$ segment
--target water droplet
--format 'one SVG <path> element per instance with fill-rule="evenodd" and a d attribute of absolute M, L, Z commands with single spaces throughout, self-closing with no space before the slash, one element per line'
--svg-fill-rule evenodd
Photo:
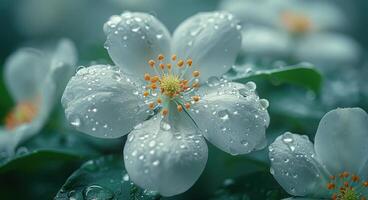
<path fill-rule="evenodd" d="M 163 36 L 163 34 L 157 34 L 156 37 L 157 39 L 161 39 Z"/>
<path fill-rule="evenodd" d="M 249 143 L 245 140 L 241 140 L 240 143 L 244 146 L 248 146 Z"/>
<path fill-rule="evenodd" d="M 256 89 L 256 84 L 254 82 L 250 81 L 251 82 L 247 82 L 245 85 L 245 88 L 249 90 L 250 91 L 255 91 Z"/>
<path fill-rule="evenodd" d="M 123 177 L 124 182 L 125 181 L 129 181 L 129 175 L 127 174 L 126 173 Z"/>
<path fill-rule="evenodd" d="M 220 84 L 220 80 L 216 77 L 210 77 L 207 82 L 209 83 L 207 84 L 211 87 L 218 86 Z"/>
<path fill-rule="evenodd" d="M 155 166 L 158 166 L 160 163 L 160 161 L 158 160 L 156 160 L 151 163 Z"/>
<path fill-rule="evenodd" d="M 110 200 L 114 198 L 114 193 L 109 190 L 98 185 L 93 185 L 88 187 L 83 190 L 83 196 L 85 200 L 97 200 L 95 199 L 102 200 Z"/>
<path fill-rule="evenodd" d="M 149 142 L 149 147 L 154 147 L 156 144 L 157 143 L 153 140 Z"/>
<path fill-rule="evenodd" d="M 73 119 L 70 123 L 71 125 L 75 127 L 79 127 L 81 123 L 81 121 L 79 117 L 77 117 Z"/>
<path fill-rule="evenodd" d="M 223 121 L 227 121 L 229 118 L 229 112 L 226 110 L 220 110 L 222 111 L 218 111 L 217 113 L 221 120 Z"/>
<path fill-rule="evenodd" d="M 269 106 L 269 101 L 266 99 L 262 99 L 259 101 L 261 106 L 262 106 L 263 109 L 267 109 Z"/>
<path fill-rule="evenodd" d="M 171 128 L 170 124 L 166 123 L 168 122 L 161 121 L 160 126 L 162 130 L 169 131 Z"/>

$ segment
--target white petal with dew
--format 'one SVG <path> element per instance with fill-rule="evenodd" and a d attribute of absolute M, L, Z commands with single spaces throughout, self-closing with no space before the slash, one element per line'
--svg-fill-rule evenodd
<path fill-rule="evenodd" d="M 260 99 L 255 93 L 255 84 L 252 82 L 245 84 L 221 82 L 216 83 L 210 82 L 208 87 L 200 87 L 201 100 L 192 107 L 190 114 L 206 138 L 217 147 L 226 152 L 233 154 L 245 154 L 264 146 L 266 140 L 265 135 L 265 131 L 269 124 L 269 116 L 267 111 L 268 101 L 264 99 Z"/>
<path fill-rule="evenodd" d="M 116 65 L 120 67 L 124 71 L 134 76 L 143 77 L 144 73 L 150 70 L 148 63 L 149 59 L 155 59 L 160 54 L 170 56 L 170 34 L 164 25 L 151 15 L 143 13 L 137 13 L 125 12 L 119 16 L 117 15 L 111 17 L 110 20 L 105 23 L 104 27 L 104 31 L 107 37 L 105 45 L 108 51 L 110 56 Z"/>
<path fill-rule="evenodd" d="M 125 166 L 132 181 L 141 187 L 148 190 L 158 191 L 162 196 L 171 196 L 185 192 L 192 186 L 199 177 L 203 170 L 207 161 L 208 151 L 205 141 L 201 135 L 196 134 L 196 129 L 181 131 L 176 131 L 173 129 L 168 129 L 160 117 L 156 117 L 144 122 L 136 127 L 129 135 L 124 148 L 124 156 Z"/>
<path fill-rule="evenodd" d="M 206 81 L 210 76 L 219 76 L 228 71 L 234 63 L 240 48 L 241 40 L 241 32 L 240 34 L 241 27 L 238 23 L 238 21 L 232 14 L 225 12 L 210 12 L 206 13 L 200 13 L 189 18 L 185 21 L 175 30 L 172 43 L 172 49 L 173 53 L 178 55 L 179 58 L 186 59 L 193 59 L 193 68 L 201 72 L 201 76 L 200 78 L 202 82 Z"/>
<path fill-rule="evenodd" d="M 62 103 L 64 107 L 67 120 L 78 130 L 96 137 L 107 138 L 116 138 L 124 135 L 131 131 L 134 126 L 146 119 L 150 115 L 147 111 L 148 107 L 144 102 L 141 86 L 125 75 L 116 67 L 101 65 L 95 65 L 87 68 L 80 69 L 76 74 L 69 82 L 64 92 L 62 99 Z"/>
<path fill-rule="evenodd" d="M 328 193 L 326 186 L 328 177 L 316 157 L 313 145 L 309 140 L 307 136 L 298 135 L 287 132 L 276 139 L 269 147 L 269 156 L 271 163 L 271 173 L 282 187 L 291 195 L 300 196 L 318 196 L 322 197 Z"/>

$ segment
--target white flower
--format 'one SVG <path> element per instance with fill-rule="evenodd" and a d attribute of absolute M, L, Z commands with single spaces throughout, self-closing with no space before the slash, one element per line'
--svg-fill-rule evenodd
<path fill-rule="evenodd" d="M 22 48 L 18 50 L 9 57 L 5 64 L 5 82 L 11 95 L 14 99 L 16 103 L 15 107 L 7 116 L 5 120 L 5 126 L 0 128 L 0 154 L 2 158 L 13 154 L 18 144 L 26 140 L 36 134 L 42 127 L 46 121 L 55 103 L 62 92 L 67 81 L 74 71 L 74 67 L 76 60 L 76 51 L 72 42 L 66 39 L 59 40 L 58 46 L 50 51 L 42 52 L 36 49 L 28 48 Z"/>
<path fill-rule="evenodd" d="M 104 30 L 107 36 L 106 47 L 113 61 L 118 67 L 113 66 L 97 65 L 79 70 L 69 82 L 62 98 L 67 119 L 79 130 L 93 136 L 105 138 L 116 138 L 130 133 L 124 148 L 124 156 L 125 166 L 133 182 L 146 189 L 157 191 L 164 196 L 171 196 L 188 190 L 198 178 L 204 169 L 207 159 L 207 146 L 202 136 L 224 151 L 233 154 L 244 154 L 265 146 L 265 131 L 269 123 L 269 117 L 266 109 L 268 105 L 267 100 L 260 100 L 255 91 L 255 84 L 251 82 L 246 84 L 232 83 L 213 77 L 222 75 L 233 65 L 241 42 L 240 29 L 238 22 L 232 15 L 224 12 L 200 13 L 184 21 L 175 31 L 172 38 L 166 28 L 154 17 L 148 14 L 126 12 L 119 16 L 112 16 L 104 26 Z"/>
<path fill-rule="evenodd" d="M 367 198 L 368 192 L 367 172 L 368 166 L 368 148 L 367 144 L 368 140 L 368 114 L 363 110 L 359 108 L 335 109 L 327 113 L 321 120 L 317 132 L 315 136 L 314 145 L 309 141 L 308 137 L 290 133 L 286 133 L 278 137 L 269 147 L 269 155 L 271 162 L 271 172 L 280 185 L 291 195 L 302 197 L 320 199 L 328 199 L 335 196 L 339 199 L 360 199 Z"/>
<path fill-rule="evenodd" d="M 233 13 L 240 18 L 244 25 L 243 34 L 242 50 L 245 56 L 254 56 L 262 58 L 287 59 L 291 58 L 298 61 L 305 61 L 310 62 L 326 70 L 336 69 L 338 67 L 350 67 L 359 61 L 361 50 L 359 45 L 352 38 L 340 33 L 346 30 L 349 25 L 348 21 L 341 10 L 336 5 L 326 1 L 290 0 L 224 0 L 220 6 L 221 9 L 229 11 Z"/>

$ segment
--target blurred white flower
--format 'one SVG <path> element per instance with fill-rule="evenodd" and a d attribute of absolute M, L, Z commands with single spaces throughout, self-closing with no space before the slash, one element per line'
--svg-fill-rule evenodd
<path fill-rule="evenodd" d="M 70 40 L 61 39 L 56 47 L 47 51 L 42 51 L 31 48 L 22 48 L 18 50 L 9 57 L 5 64 L 5 83 L 12 97 L 14 98 L 16 105 L 7 116 L 5 120 L 5 126 L 0 128 L 0 154 L 2 158 L 13 154 L 18 144 L 38 133 L 46 121 L 54 105 L 58 101 L 58 97 L 62 94 L 64 87 L 74 71 L 74 66 L 76 62 L 76 51 L 74 45 Z"/>
<path fill-rule="evenodd" d="M 231 12 L 240 18 L 244 27 L 243 32 L 244 38 L 242 48 L 245 56 L 249 57 L 255 56 L 259 58 L 269 58 L 286 60 L 291 59 L 298 62 L 304 61 L 312 63 L 324 70 L 327 68 L 335 69 L 341 67 L 352 67 L 360 60 L 360 46 L 351 38 L 341 33 L 347 30 L 349 26 L 349 22 L 340 9 L 333 3 L 326 1 L 300 0 L 224 0 L 220 5 L 220 9 L 226 10 Z"/>
<path fill-rule="evenodd" d="M 315 136 L 314 145 L 310 142 L 307 136 L 303 135 L 293 134 L 288 132 L 278 137 L 269 147 L 269 156 L 271 163 L 271 173 L 283 188 L 290 194 L 294 196 L 305 197 L 311 199 L 363 199 L 367 198 L 368 192 L 368 170 L 368 146 L 366 145 L 368 141 L 368 114 L 363 110 L 359 108 L 350 108 L 340 109 L 329 111 L 321 120 L 317 132 Z"/>
<path fill-rule="evenodd" d="M 246 84 L 233 83 L 217 78 L 230 69 L 234 62 L 240 47 L 241 38 L 239 22 L 232 15 L 225 12 L 201 13 L 193 16 L 186 20 L 177 28 L 172 37 L 164 25 L 150 14 L 125 12 L 121 15 L 112 16 L 103 26 L 107 39 L 105 46 L 116 66 L 96 65 L 80 69 L 68 84 L 62 98 L 62 103 L 65 109 L 66 117 L 76 129 L 93 136 L 105 138 L 116 138 L 130 133 L 124 149 L 125 166 L 133 182 L 146 189 L 156 191 L 165 196 L 171 196 L 184 192 L 190 188 L 199 177 L 205 166 L 208 154 L 207 146 L 203 136 L 219 148 L 231 154 L 245 154 L 265 146 L 265 131 L 269 124 L 269 118 L 267 110 L 268 104 L 267 100 L 259 99 L 255 92 L 256 86 L 252 81 Z"/>

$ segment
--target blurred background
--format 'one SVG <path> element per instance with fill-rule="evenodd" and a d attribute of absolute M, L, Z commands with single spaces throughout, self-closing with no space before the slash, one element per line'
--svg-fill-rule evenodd
<path fill-rule="evenodd" d="M 77 65 L 87 65 L 91 63 L 112 63 L 104 47 L 105 38 L 102 28 L 111 15 L 118 15 L 125 11 L 141 11 L 150 13 L 162 21 L 171 32 L 185 19 L 201 11 L 226 10 L 232 12 L 242 21 L 243 31 L 243 47 L 236 64 L 227 75 L 231 77 L 242 77 L 259 70 L 281 69 L 288 66 L 315 66 L 323 81 L 315 86 L 319 80 L 318 76 L 299 73 L 297 79 L 303 79 L 301 84 L 282 84 L 271 80 L 255 80 L 260 97 L 268 99 L 270 103 L 271 126 L 267 131 L 270 143 L 277 136 L 286 131 L 309 135 L 312 140 L 319 121 L 323 114 L 336 107 L 362 107 L 367 111 L 368 88 L 367 84 L 368 78 L 368 0 L 276 0 L 270 5 L 265 5 L 266 0 L 45 0 L 0 0 L 0 11 L 1 27 L 0 32 L 0 119 L 4 119 L 14 104 L 4 84 L 3 66 L 7 58 L 20 47 L 28 46 L 35 47 L 69 37 L 76 45 L 79 58 Z M 231 156 L 209 145 L 209 161 L 203 175 L 190 191 L 169 199 L 277 199 L 288 196 L 268 173 L 267 149 L 247 156 Z M 30 159 L 11 166 L 7 165 L 4 171 L 0 170 L 0 199 L 50 199 L 54 197 L 66 180 L 87 158 L 59 159 L 36 156 L 37 160 Z M 121 141 L 109 141 L 107 145 L 99 145 L 105 141 L 93 139 L 75 132 L 66 125 L 63 119 L 63 109 L 58 105 L 42 132 L 68 132 L 78 135 L 78 140 L 88 141 L 88 148 L 94 147 L 97 155 L 119 154 L 121 150 Z M 285 14 L 281 21 L 274 22 L 274 15 L 281 11 Z M 30 141 L 27 147 L 32 149 L 37 141 Z M 27 170 L 29 164 L 36 170 Z M 41 164 L 33 167 L 35 161 Z"/>

